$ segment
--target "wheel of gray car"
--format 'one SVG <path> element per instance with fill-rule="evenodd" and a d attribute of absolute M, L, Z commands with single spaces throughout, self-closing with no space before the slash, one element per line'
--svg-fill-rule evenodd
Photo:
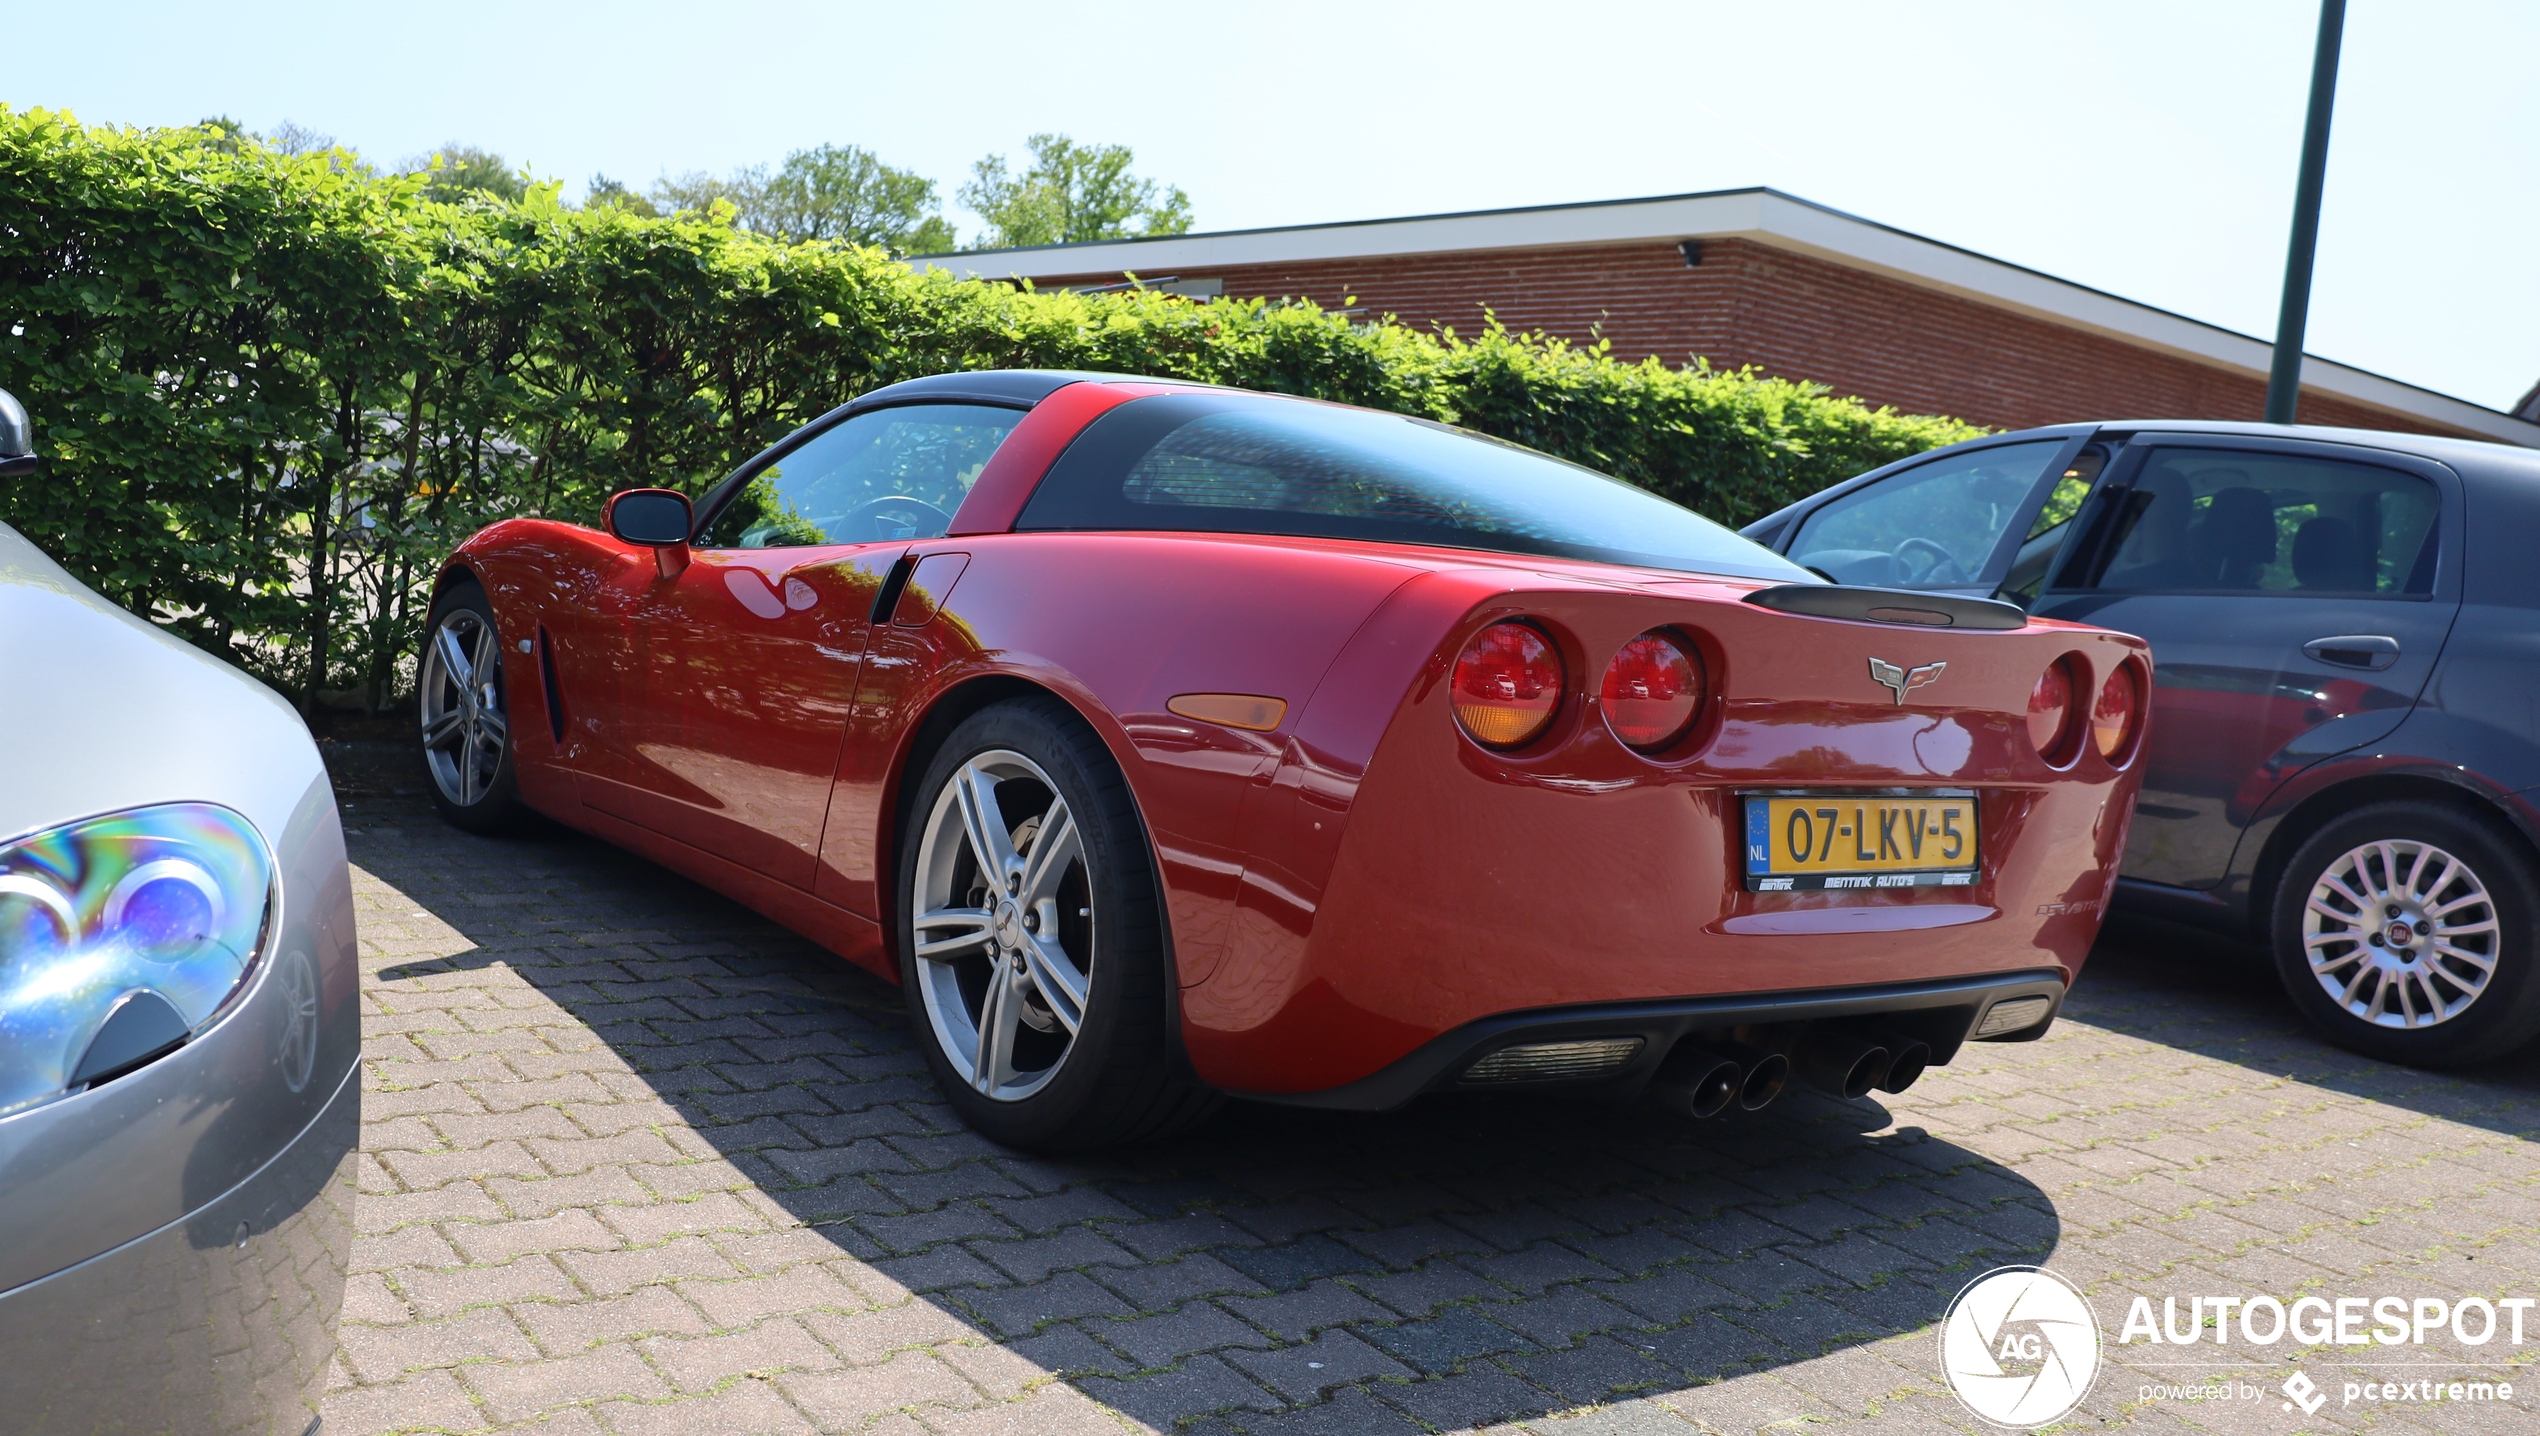
<path fill-rule="evenodd" d="M 2535 915 L 2540 915 L 2540 887 L 2520 843 L 2474 817 L 2432 803 L 2394 802 L 2363 807 L 2327 823 L 2296 850 L 2277 890 L 2272 935 L 2279 974 L 2298 1009 L 2334 1043 L 2379 1059 L 2422 1067 L 2454 1067 L 2489 1059 L 2530 1043 L 2540 1018 L 2540 953 L 2535 953 Z"/>
<path fill-rule="evenodd" d="M 1153 867 L 1129 787 L 1099 739 L 1078 716 L 1054 699 L 1024 699 L 986 708 L 956 727 L 917 785 L 900 844 L 897 939 L 904 994 L 929 1065 L 965 1121 L 996 1142 L 1036 1151 L 1083 1149 L 1167 1135 L 1206 1116 L 1216 1097 L 1180 1070 L 1167 1031 L 1171 971 Z"/>
<path fill-rule="evenodd" d="M 418 702 L 422 756 L 433 802 L 445 821 L 472 832 L 493 833 L 514 827 L 526 812 L 518 797 L 509 727 L 503 655 L 492 611 L 482 586 L 464 579 L 444 591 L 431 610 L 418 660 Z"/>

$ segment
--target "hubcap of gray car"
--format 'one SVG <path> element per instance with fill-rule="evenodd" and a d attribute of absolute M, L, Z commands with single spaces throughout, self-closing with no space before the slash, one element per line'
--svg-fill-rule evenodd
<path fill-rule="evenodd" d="M 508 734 L 499 681 L 498 639 L 491 625 L 472 609 L 458 608 L 445 615 L 430 636 L 419 665 L 421 737 L 429 770 L 443 798 L 460 807 L 472 807 L 488 795 L 500 770 Z"/>
<path fill-rule="evenodd" d="M 2501 937 L 2496 908 L 2484 884 L 2464 861 L 2430 844 L 2405 839 L 2360 845 L 2332 862 L 2316 881 L 2304 907 L 2303 942 L 2308 966 L 2322 987 L 2350 1016 L 2384 1028 L 2422 1029 L 2456 1018 L 2479 998 L 2493 978 Z"/>
<path fill-rule="evenodd" d="M 1071 1052 L 1089 1002 L 1094 935 L 1090 880 L 1083 838 L 1069 807 L 1045 771 L 1022 753 L 993 749 L 965 761 L 935 797 L 919 844 L 910 904 L 918 981 L 934 1038 L 950 1063 L 977 1092 L 995 1100 L 1020 1101 L 1045 1087 Z"/>

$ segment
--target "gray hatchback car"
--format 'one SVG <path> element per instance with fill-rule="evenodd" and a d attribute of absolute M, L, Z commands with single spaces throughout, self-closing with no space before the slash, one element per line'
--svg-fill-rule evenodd
<path fill-rule="evenodd" d="M 3 523 L 0 527 L 0 742 L 10 757 L 0 784 L 0 1429 L 12 1433 L 210 1431 L 297 1436 L 316 1425 L 351 1240 L 349 1172 L 360 1119 L 353 898 L 334 795 L 307 728 L 269 689 L 92 594 Z M 0 473 L 29 471 L 24 412 L 0 393 Z"/>
<path fill-rule="evenodd" d="M 1840 583 L 2005 598 L 2038 615 L 2127 631 L 2151 642 L 2156 669 L 2142 785 L 2114 898 L 2124 905 L 2264 940 L 2295 1006 L 2333 1041 L 2388 1060 L 2438 1067 L 2485 1059 L 2540 1038 L 2540 586 L 2540 453 L 2503 445 L 2373 431 L 2237 423 L 2141 422 L 2066 425 L 1991 436 L 1887 465 L 1749 524 L 1745 534 Z"/>

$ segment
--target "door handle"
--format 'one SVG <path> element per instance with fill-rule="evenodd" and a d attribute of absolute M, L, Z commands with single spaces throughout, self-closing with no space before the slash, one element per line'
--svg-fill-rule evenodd
<path fill-rule="evenodd" d="M 2341 635 L 2314 639 L 2304 644 L 2301 651 L 2316 661 L 2338 666 L 2376 671 L 2388 669 L 2398 661 L 2402 650 L 2396 638 L 2376 635 Z"/>

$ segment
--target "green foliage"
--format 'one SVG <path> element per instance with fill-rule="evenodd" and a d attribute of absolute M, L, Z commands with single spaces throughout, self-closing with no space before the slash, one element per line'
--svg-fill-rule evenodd
<path fill-rule="evenodd" d="M 284 155 L 293 156 L 322 153 L 338 148 L 334 137 L 286 119 L 271 135 L 263 137 L 264 141 Z M 484 156 L 499 166 L 498 157 Z"/>
<path fill-rule="evenodd" d="M 621 209 L 645 218 L 658 218 L 661 212 L 651 200 L 604 174 L 594 174 L 586 188 L 585 207 Z"/>
<path fill-rule="evenodd" d="M 990 226 L 977 247 L 1005 248 L 1186 233 L 1191 225 L 1191 203 L 1183 190 L 1130 174 L 1133 152 L 1126 146 L 1079 145 L 1064 135 L 1043 133 L 1028 137 L 1033 164 L 1018 176 L 1009 173 L 1004 155 L 991 155 L 975 163 L 972 178 L 961 187 L 958 198 Z"/>
<path fill-rule="evenodd" d="M 792 153 L 764 188 L 749 227 L 787 242 L 830 240 L 878 246 L 898 255 L 950 247 L 953 232 L 940 215 L 935 183 L 915 173 L 886 166 L 874 154 L 854 146 L 825 145 Z"/>
<path fill-rule="evenodd" d="M 658 179 L 650 193 L 651 207 L 657 215 L 690 212 L 702 216 L 710 214 L 718 201 L 731 205 L 736 222 L 739 214 L 755 205 L 768 176 L 763 166 L 744 167 L 726 179 L 699 170 Z"/>
<path fill-rule="evenodd" d="M 404 168 L 424 173 L 426 198 L 453 203 L 478 193 L 512 203 L 525 198 L 532 187 L 528 177 L 508 164 L 501 155 L 480 148 L 454 143 L 446 144 L 425 160 L 410 163 Z M 291 135 L 285 143 L 307 144 L 300 135 Z M 285 147 L 286 154 L 303 151 Z M 331 140 L 315 148 L 329 148 Z"/>
<path fill-rule="evenodd" d="M 0 481 L 0 516 L 117 602 L 262 675 L 302 701 L 393 702 L 411 683 L 410 655 L 438 563 L 466 533 L 504 516 L 541 515 L 589 523 L 615 488 L 662 483 L 694 493 L 805 420 L 878 385 L 945 370 L 1038 366 L 1171 376 L 1339 400 L 1456 422 L 1607 470 L 1735 524 L 1867 467 L 1975 432 L 1952 420 L 1901 416 L 1756 373 L 1670 368 L 1493 328 L 1469 340 L 1282 302 L 1194 302 L 1148 291 L 1071 296 L 915 272 L 876 248 L 834 243 L 786 245 L 728 223 L 728 210 L 648 218 L 622 204 L 566 209 L 548 184 L 506 202 L 436 199 L 431 175 L 378 176 L 343 162 L 344 152 L 292 155 L 213 126 L 157 131 L 83 127 L 62 113 L 0 111 L 0 383 L 27 402 L 44 462 L 34 477 Z"/>
<path fill-rule="evenodd" d="M 935 183 L 911 171 L 893 168 L 860 147 L 824 145 L 794 152 L 772 173 L 762 166 L 744 167 L 726 179 L 695 172 L 657 182 L 653 196 L 657 210 L 710 214 L 716 200 L 730 202 L 735 224 L 785 243 L 828 241 L 878 246 L 895 255 L 950 250 L 954 232 L 940 214 Z"/>

